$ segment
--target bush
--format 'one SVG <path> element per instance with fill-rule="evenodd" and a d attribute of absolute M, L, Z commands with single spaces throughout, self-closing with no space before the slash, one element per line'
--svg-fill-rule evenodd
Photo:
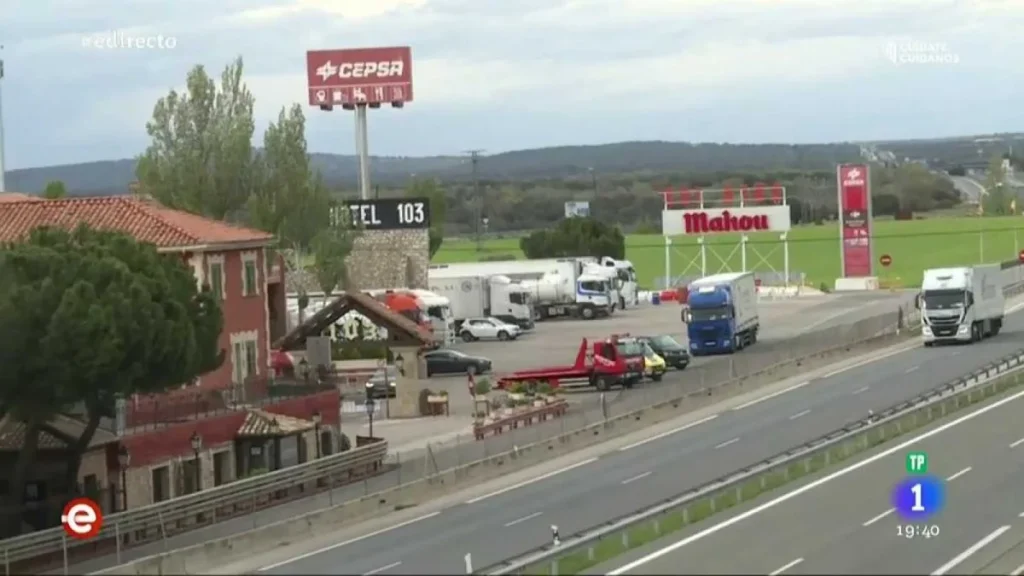
<path fill-rule="evenodd" d="M 508 390 L 512 393 L 517 394 L 526 394 L 528 390 L 528 385 L 524 382 L 517 382 Z"/>
<path fill-rule="evenodd" d="M 492 388 L 490 380 L 487 378 L 481 378 L 476 381 L 474 388 L 474 393 L 479 396 L 482 396 L 488 394 Z"/>
<path fill-rule="evenodd" d="M 517 259 L 515 255 L 507 254 L 489 254 L 482 257 L 481 261 L 485 262 L 502 261 L 515 260 Z"/>
<path fill-rule="evenodd" d="M 536 390 L 537 394 L 544 395 L 551 395 L 554 389 L 548 382 L 543 382 L 537 386 Z"/>
<path fill-rule="evenodd" d="M 353 447 L 350 439 L 347 435 L 342 433 L 340 436 L 340 449 L 342 453 L 349 450 Z"/>

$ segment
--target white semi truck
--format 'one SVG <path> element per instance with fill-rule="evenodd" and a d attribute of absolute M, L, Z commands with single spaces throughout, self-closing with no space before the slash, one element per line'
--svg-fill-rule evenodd
<path fill-rule="evenodd" d="M 520 283 L 514 282 L 506 276 L 498 275 L 466 275 L 445 265 L 432 265 L 428 272 L 428 281 L 431 291 L 450 300 L 456 331 L 458 331 L 463 321 L 470 318 L 494 317 L 519 326 L 525 330 L 534 328 L 534 312 L 531 298 L 528 291 Z"/>
<path fill-rule="evenodd" d="M 584 268 L 589 264 L 596 264 L 596 259 L 576 258 L 521 260 L 448 264 L 448 274 L 507 276 L 514 282 L 518 282 L 530 295 L 537 319 L 569 315 L 590 319 L 611 314 L 618 296 L 607 273 L 597 274 L 584 273 Z"/>
<path fill-rule="evenodd" d="M 925 346 L 931 346 L 938 342 L 974 342 L 999 333 L 1003 322 L 1005 301 L 1002 289 L 1001 269 L 998 263 L 968 267 L 929 269 L 924 271 L 921 292 L 916 302 L 922 317 L 922 338 Z"/>
<path fill-rule="evenodd" d="M 619 308 L 624 310 L 629 307 L 636 307 L 639 303 L 639 293 L 637 277 L 635 269 L 632 263 L 628 260 L 617 260 L 607 256 L 600 259 L 600 265 L 615 269 L 617 273 L 619 282 L 619 298 L 620 296 Z"/>

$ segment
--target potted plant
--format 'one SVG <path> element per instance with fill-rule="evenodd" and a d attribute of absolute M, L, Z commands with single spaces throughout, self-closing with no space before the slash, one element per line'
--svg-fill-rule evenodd
<path fill-rule="evenodd" d="M 508 393 L 509 397 L 517 399 L 523 398 L 527 393 L 527 385 L 521 382 L 517 382 L 516 384 L 512 386 Z"/>
<path fill-rule="evenodd" d="M 492 389 L 492 387 L 489 379 L 485 378 L 481 378 L 475 382 L 474 388 L 474 392 L 477 397 L 486 396 Z"/>

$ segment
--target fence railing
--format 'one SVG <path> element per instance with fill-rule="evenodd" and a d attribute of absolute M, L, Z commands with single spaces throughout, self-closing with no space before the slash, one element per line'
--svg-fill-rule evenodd
<path fill-rule="evenodd" d="M 65 566 L 78 560 L 100 554 L 119 553 L 124 548 L 166 538 L 172 535 L 305 496 L 378 473 L 384 465 L 388 443 L 381 438 L 347 452 L 314 460 L 305 464 L 291 467 L 150 505 L 107 516 L 98 535 L 87 541 L 68 539 L 62 527 L 39 531 L 0 542 L 0 550 L 8 569 L 7 573 L 26 573 L 42 571 L 57 565 L 63 560 Z"/>
<path fill-rule="evenodd" d="M 887 432 L 894 423 L 896 434 L 912 430 L 949 412 L 949 401 L 957 408 L 965 398 L 969 403 L 988 397 L 1022 381 L 1019 371 L 1024 363 L 1024 350 L 1020 350 L 988 365 L 893 406 L 875 415 L 857 420 L 813 440 L 690 490 L 671 500 L 621 518 L 596 529 L 568 536 L 557 545 L 551 544 L 540 547 L 518 557 L 485 568 L 474 573 L 494 575 L 515 574 L 572 574 L 597 563 L 596 551 L 599 543 L 616 539 L 621 552 L 630 549 L 629 532 L 642 525 L 651 524 L 655 535 L 668 525 L 680 527 L 700 519 L 688 514 L 691 504 L 708 499 L 711 511 L 740 504 L 756 497 L 771 487 L 822 468 L 833 460 L 841 460 L 883 441 L 895 434 Z M 850 449 L 848 445 L 854 439 L 863 440 L 863 445 Z M 1000 377 L 1016 371 L 1013 378 Z"/>

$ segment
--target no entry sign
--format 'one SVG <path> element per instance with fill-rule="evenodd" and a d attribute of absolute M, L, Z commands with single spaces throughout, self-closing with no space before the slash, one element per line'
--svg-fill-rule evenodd
<path fill-rule="evenodd" d="M 886 267 L 890 266 L 892 262 L 892 258 L 891 256 L 887 254 L 883 254 L 880 258 L 879 260 L 880 264 L 884 267 Z"/>

